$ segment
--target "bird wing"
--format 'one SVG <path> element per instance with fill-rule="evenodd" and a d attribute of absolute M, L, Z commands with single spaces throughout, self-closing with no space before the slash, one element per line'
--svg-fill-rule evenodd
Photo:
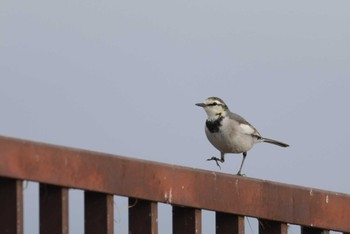
<path fill-rule="evenodd" d="M 262 137 L 261 136 L 259 132 L 247 121 L 244 118 L 237 114 L 230 112 L 229 115 L 230 118 L 238 122 L 240 127 L 242 131 L 242 133 L 254 136 L 258 138 L 258 139 Z"/>

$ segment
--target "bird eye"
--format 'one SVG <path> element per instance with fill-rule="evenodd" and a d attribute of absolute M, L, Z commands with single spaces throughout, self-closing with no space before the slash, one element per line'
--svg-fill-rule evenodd
<path fill-rule="evenodd" d="M 214 103 L 209 104 L 209 106 L 215 106 L 219 104 L 216 102 L 212 102 Z"/>

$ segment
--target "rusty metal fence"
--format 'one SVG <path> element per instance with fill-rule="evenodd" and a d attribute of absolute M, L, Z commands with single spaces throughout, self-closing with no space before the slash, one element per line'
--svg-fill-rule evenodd
<path fill-rule="evenodd" d="M 84 229 L 86 234 L 110 234 L 114 232 L 113 203 L 113 195 L 128 197 L 130 207 L 128 211 L 129 221 L 129 234 L 158 234 L 158 203 L 166 203 L 172 206 L 173 234 L 200 234 L 202 226 L 201 221 L 201 210 L 215 211 L 216 234 L 244 234 L 244 217 L 256 217 L 259 221 L 259 233 L 275 234 L 288 232 L 288 224 L 300 225 L 302 234 L 327 233 L 332 230 L 350 234 L 350 195 L 290 185 L 213 172 L 182 167 L 94 152 L 51 145 L 4 137 L 0 137 L 0 233 L 23 233 L 23 180 L 39 182 L 39 229 L 42 234 L 68 233 L 68 189 L 73 188 L 84 190 Z"/>

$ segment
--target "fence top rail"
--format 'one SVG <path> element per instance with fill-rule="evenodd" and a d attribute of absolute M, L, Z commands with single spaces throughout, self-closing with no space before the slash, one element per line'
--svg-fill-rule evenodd
<path fill-rule="evenodd" d="M 0 176 L 33 181 L 67 187 L 100 192 L 155 201 L 165 203 L 236 214 L 278 221 L 282 222 L 345 232 L 350 232 L 350 195 L 297 186 L 208 171 L 189 168 L 95 152 L 64 147 L 0 136 Z"/>

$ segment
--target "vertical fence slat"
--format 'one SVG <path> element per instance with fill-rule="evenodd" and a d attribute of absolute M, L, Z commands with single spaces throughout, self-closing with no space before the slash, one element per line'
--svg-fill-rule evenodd
<path fill-rule="evenodd" d="M 39 208 L 40 230 L 40 234 L 68 234 L 68 190 L 69 189 L 53 185 L 43 184 L 41 183 L 39 186 Z"/>
<path fill-rule="evenodd" d="M 216 212 L 216 234 L 244 234 L 244 218 L 245 217 L 232 214 L 224 213 L 220 212 Z"/>
<path fill-rule="evenodd" d="M 114 217 L 113 210 L 114 206 L 113 195 L 89 191 L 85 191 L 84 196 L 84 203 L 85 211 L 84 209 L 85 219 L 85 234 L 95 234 L 97 233 L 102 234 L 113 234 L 114 230 Z"/>
<path fill-rule="evenodd" d="M 129 198 L 129 234 L 158 234 L 158 212 L 157 203 L 155 202 L 138 199 L 133 198 Z"/>
<path fill-rule="evenodd" d="M 23 188 L 22 181 L 18 180 L 11 179 L 5 178 L 0 178 L 0 220 L 0 233 L 17 234 L 23 234 Z"/>
<path fill-rule="evenodd" d="M 269 220 L 259 219 L 259 234 L 287 234 L 288 232 L 288 225 L 285 223 L 278 222 Z"/>
<path fill-rule="evenodd" d="M 301 227 L 301 234 L 329 234 L 329 231 L 328 230 L 318 229 L 320 228 L 305 227 Z"/>
<path fill-rule="evenodd" d="M 193 208 L 174 206 L 173 207 L 173 234 L 200 234 L 201 232 L 201 210 Z"/>

